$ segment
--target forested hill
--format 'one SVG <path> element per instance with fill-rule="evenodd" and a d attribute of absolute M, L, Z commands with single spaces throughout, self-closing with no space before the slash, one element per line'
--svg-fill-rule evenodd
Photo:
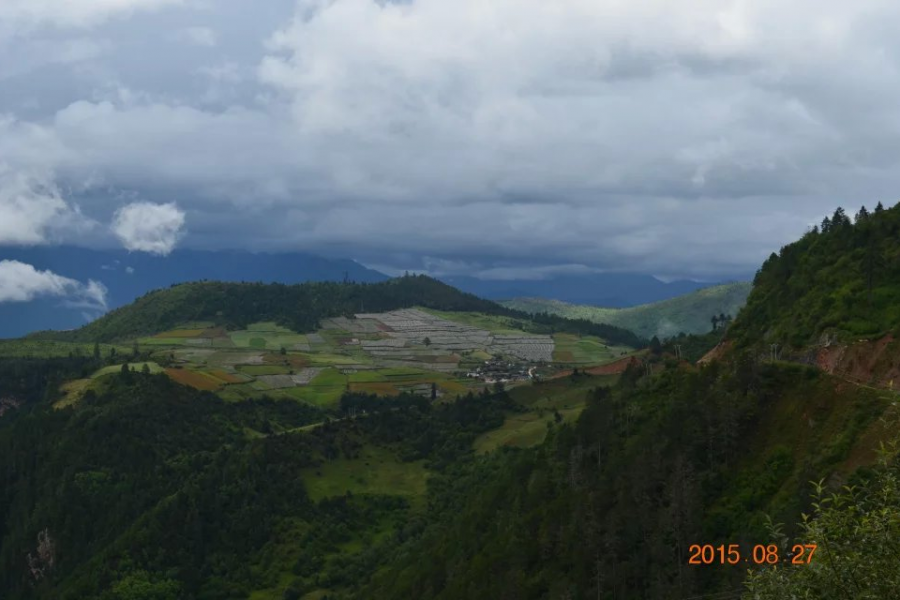
<path fill-rule="evenodd" d="M 796 242 L 783 247 L 778 254 L 773 253 L 758 271 L 746 306 L 732 327 L 729 337 L 743 346 L 759 343 L 776 343 L 782 346 L 798 348 L 816 343 L 825 335 L 848 339 L 874 336 L 896 330 L 900 321 L 900 205 L 885 210 L 880 203 L 871 213 L 863 207 L 852 219 L 840 208 Z"/>
<path fill-rule="evenodd" d="M 123 340 L 168 330 L 188 322 L 203 321 L 231 329 L 245 328 L 248 324 L 261 321 L 272 321 L 298 332 L 316 331 L 321 319 L 364 312 L 379 312 L 418 306 L 447 311 L 475 312 L 519 318 L 525 330 L 567 332 L 597 335 L 612 343 L 636 347 L 643 345 L 643 340 L 631 332 L 617 327 L 543 314 L 533 316 L 460 291 L 426 275 L 402 277 L 379 283 L 346 283 L 320 282 L 291 285 L 277 284 L 209 282 L 181 284 L 147 294 L 127 306 L 119 308 L 80 329 L 66 332 L 40 332 L 37 337 L 89 342 Z"/>

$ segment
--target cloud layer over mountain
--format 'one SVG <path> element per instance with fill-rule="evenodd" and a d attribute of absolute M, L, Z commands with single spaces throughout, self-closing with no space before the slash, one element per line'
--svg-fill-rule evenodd
<path fill-rule="evenodd" d="M 117 0 L 61 2 L 14 0 L 0 7 L 0 72 L 0 245 L 61 241 L 165 253 L 177 244 L 210 248 L 300 249 L 353 256 L 384 268 L 443 269 L 445 273 L 513 273 L 525 269 L 620 269 L 674 276 L 721 277 L 751 273 L 769 253 L 837 207 L 893 202 L 900 185 L 899 37 L 894 34 L 900 7 L 890 2 L 691 0 L 685 2 L 586 0 L 410 0 L 276 0 L 263 4 L 237 0 Z"/>

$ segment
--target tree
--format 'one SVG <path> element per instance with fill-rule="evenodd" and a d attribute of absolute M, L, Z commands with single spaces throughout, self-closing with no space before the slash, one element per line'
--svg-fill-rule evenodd
<path fill-rule="evenodd" d="M 93 349 L 93 353 L 94 359 L 99 360 L 101 355 L 100 347 L 98 342 L 95 342 Z"/>
<path fill-rule="evenodd" d="M 658 337 L 655 335 L 651 338 L 649 346 L 651 353 L 657 355 L 661 354 L 662 350 L 662 345 Z"/>
<path fill-rule="evenodd" d="M 833 228 L 837 228 L 845 226 L 850 224 L 850 221 L 842 207 L 838 207 L 835 211 L 831 219 Z"/>
<path fill-rule="evenodd" d="M 128 363 L 124 363 L 121 367 L 120 372 L 120 377 L 123 381 L 127 383 L 132 381 L 132 372 L 130 368 Z"/>
<path fill-rule="evenodd" d="M 437 398 L 437 387 L 435 382 L 432 382 L 431 387 L 431 400 L 436 400 Z"/>
<path fill-rule="evenodd" d="M 719 319 L 718 315 L 713 315 L 711 319 L 712 326 L 712 330 L 714 331 L 718 328 Z"/>
<path fill-rule="evenodd" d="M 806 598 L 829 599 L 862 598 L 876 600 L 894 599 L 900 586 L 896 540 L 900 537 L 900 475 L 896 465 L 898 444 L 896 440 L 882 449 L 879 464 L 868 484 L 862 488 L 848 487 L 838 493 L 828 493 L 821 482 L 815 486 L 812 518 L 805 515 L 799 525 L 804 535 L 794 543 L 816 543 L 817 547 L 807 563 L 794 567 L 760 569 L 750 575 L 746 583 L 748 590 L 744 598 L 756 600 L 774 600 L 784 598 Z M 781 555 L 793 549 L 793 543 L 787 543 L 779 525 L 770 525 L 772 540 L 782 541 Z"/>
<path fill-rule="evenodd" d="M 431 341 L 429 337 L 425 337 L 423 341 L 424 345 L 427 347 L 431 345 Z"/>
<path fill-rule="evenodd" d="M 150 375 L 151 373 L 149 366 L 149 364 L 145 362 L 143 365 L 141 370 L 142 374 L 146 375 Z"/>
<path fill-rule="evenodd" d="M 879 201 L 876 206 L 874 210 L 875 213 L 877 214 L 881 213 L 885 210 L 883 204 Z"/>
<path fill-rule="evenodd" d="M 279 353 L 283 356 L 287 354 L 286 348 L 283 346 L 281 346 Z"/>

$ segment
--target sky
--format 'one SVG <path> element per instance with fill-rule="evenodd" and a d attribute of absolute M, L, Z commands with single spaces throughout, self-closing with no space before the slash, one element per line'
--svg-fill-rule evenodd
<path fill-rule="evenodd" d="M 304 251 L 351 258 L 389 273 L 406 270 L 495 278 L 615 270 L 706 280 L 749 278 L 766 257 L 841 205 L 852 214 L 860 205 L 893 204 L 900 188 L 900 5 L 890 1 L 588 0 L 1 0 L 0 5 L 0 259 L 4 246 L 71 244 L 165 254 L 177 247 Z M 97 296 L 93 284 L 0 261 L 0 301 L 48 290 L 86 298 Z"/>

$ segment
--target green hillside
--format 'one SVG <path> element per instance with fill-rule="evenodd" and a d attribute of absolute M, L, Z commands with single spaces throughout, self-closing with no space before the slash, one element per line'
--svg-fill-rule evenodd
<path fill-rule="evenodd" d="M 711 329 L 711 316 L 723 314 L 734 316 L 743 307 L 750 292 L 751 284 L 747 282 L 738 282 L 708 287 L 679 297 L 658 302 L 621 309 L 568 304 L 560 301 L 537 298 L 523 298 L 500 302 L 506 307 L 531 313 L 549 313 L 569 318 L 589 320 L 598 323 L 604 323 L 630 330 L 645 338 L 656 336 L 662 339 L 674 336 L 680 333 L 695 334 L 705 333 Z"/>
<path fill-rule="evenodd" d="M 245 329 L 251 323 L 272 322 L 298 333 L 314 332 L 325 318 L 387 311 L 418 306 L 443 311 L 482 313 L 522 320 L 525 326 L 535 331 L 581 333 L 601 337 L 613 343 L 634 347 L 643 346 L 643 341 L 631 332 L 618 327 L 545 315 L 533 318 L 527 314 L 463 292 L 430 277 L 420 275 L 402 277 L 375 284 L 319 282 L 293 285 L 273 284 L 208 282 L 181 284 L 149 293 L 129 305 L 116 309 L 78 330 L 63 332 L 41 332 L 28 337 L 76 342 L 106 342 L 126 340 L 176 329 L 190 322 L 203 323 L 204 327 L 219 326 L 229 329 Z"/>
<path fill-rule="evenodd" d="M 758 271 L 746 307 L 732 328 L 730 337 L 741 344 L 775 343 L 787 347 L 799 348 L 818 343 L 825 337 L 847 340 L 877 336 L 891 332 L 900 333 L 900 226 L 900 205 L 885 210 L 880 203 L 871 213 L 863 208 L 852 222 L 841 208 L 797 241 L 772 254 Z"/>

